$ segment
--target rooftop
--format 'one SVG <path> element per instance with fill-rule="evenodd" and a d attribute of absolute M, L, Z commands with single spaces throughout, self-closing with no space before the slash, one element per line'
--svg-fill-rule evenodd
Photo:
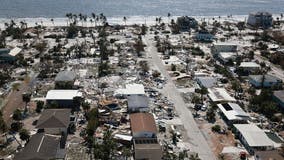
<path fill-rule="evenodd" d="M 133 113 L 135 114 L 130 114 L 130 118 L 131 126 L 132 133 L 148 131 L 150 132 L 157 133 L 157 130 L 155 121 L 153 115 L 149 113 Z"/>
<path fill-rule="evenodd" d="M 59 147 L 60 143 L 60 136 L 46 135 L 48 134 L 41 133 L 37 133 L 31 137 L 29 142 L 26 145 L 23 150 L 15 154 L 14 160 L 47 160 L 59 158 L 64 158 L 65 153 L 59 157 L 58 158 L 60 152 L 58 151 L 63 150 L 64 152 L 64 149 L 60 149 Z"/>
<path fill-rule="evenodd" d="M 236 46 L 238 45 L 232 42 L 214 42 L 213 45 L 218 46 Z"/>
<path fill-rule="evenodd" d="M 229 93 L 223 88 L 209 88 L 208 91 L 208 95 L 210 99 L 214 102 L 226 101 L 229 102 L 235 102 L 236 100 L 236 99 L 229 95 Z"/>
<path fill-rule="evenodd" d="M 46 100 L 73 100 L 74 97 L 80 97 L 82 96 L 82 92 L 81 92 L 78 90 L 52 90 L 48 91 L 48 92 L 46 96 Z"/>
<path fill-rule="evenodd" d="M 267 82 L 271 82 L 278 83 L 276 82 L 281 82 L 283 81 L 279 78 L 272 75 L 265 75 L 264 77 L 264 81 Z M 253 80 L 258 82 L 262 82 L 263 76 L 264 75 L 250 75 L 249 78 Z"/>
<path fill-rule="evenodd" d="M 144 87 L 143 84 L 126 84 L 126 87 L 124 88 L 117 89 L 114 94 L 117 95 L 132 95 L 137 94 L 144 95 L 145 93 Z"/>
<path fill-rule="evenodd" d="M 280 90 L 278 91 L 274 91 L 273 93 L 275 97 L 276 97 L 283 102 L 284 102 L 284 90 Z"/>
<path fill-rule="evenodd" d="M 66 128 L 69 126 L 70 120 L 71 109 L 45 109 L 42 113 L 37 123 L 37 127 L 35 128 Z"/>
<path fill-rule="evenodd" d="M 218 108 L 221 110 L 228 120 L 247 120 L 249 118 L 249 114 L 244 111 L 238 104 L 234 103 L 226 103 L 224 104 L 217 104 Z"/>
<path fill-rule="evenodd" d="M 260 68 L 260 65 L 254 62 L 241 62 L 240 66 L 238 67 L 251 68 Z"/>
<path fill-rule="evenodd" d="M 219 55 L 220 58 L 227 59 L 237 55 L 237 53 L 235 52 L 220 52 Z"/>
<path fill-rule="evenodd" d="M 73 71 L 62 71 L 58 73 L 55 79 L 55 81 L 74 81 L 76 76 L 76 73 Z"/>
<path fill-rule="evenodd" d="M 264 131 L 254 124 L 234 124 L 234 126 L 242 135 L 250 147 L 257 147 L 266 146 L 270 146 L 274 147 L 273 142 L 271 139 L 270 140 Z"/>
<path fill-rule="evenodd" d="M 14 48 L 11 50 L 10 49 L 9 55 L 14 56 L 18 55 L 22 50 L 21 48 L 16 47 Z"/>
<path fill-rule="evenodd" d="M 256 156 L 261 160 L 279 160 L 284 159 L 284 157 L 282 153 L 281 155 L 281 151 L 275 150 L 271 150 L 273 151 L 259 151 L 255 152 L 255 156 Z"/>
<path fill-rule="evenodd" d="M 162 155 L 162 149 L 156 138 L 150 138 L 152 139 L 146 138 L 148 139 L 142 138 L 144 139 L 135 139 L 134 142 L 135 155 L 135 159 L 143 159 L 154 160 L 161 159 Z"/>
<path fill-rule="evenodd" d="M 148 98 L 144 95 L 131 95 L 127 97 L 128 107 L 131 108 L 135 108 L 148 107 L 149 102 Z"/>
<path fill-rule="evenodd" d="M 197 80 L 198 84 L 207 88 L 209 88 L 215 86 L 217 82 L 216 78 L 212 77 L 197 77 Z"/>

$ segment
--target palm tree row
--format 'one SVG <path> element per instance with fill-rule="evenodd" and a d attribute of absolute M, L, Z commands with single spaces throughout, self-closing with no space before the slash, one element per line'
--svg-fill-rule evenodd
<path fill-rule="evenodd" d="M 81 22 L 82 26 L 84 26 L 84 23 L 87 23 L 87 21 L 91 22 L 92 25 L 94 22 L 96 27 L 98 23 L 99 23 L 103 25 L 107 22 L 107 20 L 106 16 L 102 13 L 98 14 L 98 15 L 93 12 L 90 16 L 82 14 L 83 13 L 75 14 L 71 13 L 67 13 L 66 16 L 68 18 L 67 23 L 67 25 L 77 25 L 78 22 Z M 53 22 L 53 19 L 52 20 Z"/>

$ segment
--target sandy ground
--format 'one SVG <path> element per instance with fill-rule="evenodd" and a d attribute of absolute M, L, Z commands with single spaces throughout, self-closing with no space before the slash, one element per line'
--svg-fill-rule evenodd
<path fill-rule="evenodd" d="M 6 99 L 7 99 L 7 101 L 6 105 L 2 108 L 3 116 L 4 119 L 8 125 L 11 123 L 12 117 L 13 112 L 18 108 L 20 109 L 24 109 L 25 105 L 26 105 L 24 101 L 23 103 L 22 97 L 22 94 L 28 90 L 28 88 L 29 88 L 27 83 L 23 82 L 19 88 L 18 92 L 17 90 L 11 92 Z"/>

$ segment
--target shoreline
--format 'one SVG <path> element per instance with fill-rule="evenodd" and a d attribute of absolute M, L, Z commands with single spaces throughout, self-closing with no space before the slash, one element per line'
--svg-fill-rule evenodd
<path fill-rule="evenodd" d="M 4 23 L 8 23 L 12 20 L 13 20 L 17 23 L 21 22 L 22 21 L 27 23 L 28 27 L 32 27 L 36 26 L 36 22 L 37 24 L 41 24 L 44 26 L 67 26 L 67 21 L 69 20 L 65 17 L 51 18 L 40 17 L 36 17 L 38 18 L 0 18 L 0 29 L 6 28 L 5 27 Z M 248 17 L 248 15 L 232 15 L 232 17 L 224 16 L 225 15 L 221 16 L 209 16 L 190 16 L 196 19 L 197 21 L 201 21 L 205 19 L 206 23 L 207 22 L 213 23 L 213 17 L 215 20 L 223 22 L 224 21 L 234 22 L 245 21 Z M 131 25 L 135 24 L 142 25 L 142 24 L 151 25 L 156 24 L 156 20 L 157 16 L 128 16 L 127 19 L 126 23 L 127 25 Z M 123 17 L 107 17 L 107 20 L 110 25 L 124 25 Z M 162 22 L 167 23 L 169 23 L 172 19 L 176 20 L 178 16 L 172 16 L 170 17 L 162 16 Z M 95 22 L 91 23 L 89 17 L 87 21 L 88 22 L 84 22 L 84 27 L 90 27 L 95 26 Z M 280 17 L 280 14 L 273 14 L 273 18 L 276 19 L 276 17 Z M 82 25 L 80 21 L 78 21 L 78 25 L 80 26 Z M 52 23 L 51 19 L 55 20 Z"/>

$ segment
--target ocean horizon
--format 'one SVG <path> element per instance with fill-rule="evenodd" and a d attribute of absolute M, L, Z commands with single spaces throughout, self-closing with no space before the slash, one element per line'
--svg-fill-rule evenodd
<path fill-rule="evenodd" d="M 174 0 L 176 1 L 170 0 L 46 0 L 0 0 L 0 18 L 36 18 L 40 17 L 45 18 L 60 18 L 65 17 L 66 13 L 80 14 L 79 13 L 90 15 L 94 12 L 94 13 L 98 14 L 102 13 L 108 17 L 139 16 L 165 16 L 169 13 L 174 16 L 186 15 L 191 16 L 214 16 L 237 15 L 247 15 L 251 12 L 263 11 L 267 11 L 275 14 L 279 14 L 283 12 L 284 0 Z"/>

